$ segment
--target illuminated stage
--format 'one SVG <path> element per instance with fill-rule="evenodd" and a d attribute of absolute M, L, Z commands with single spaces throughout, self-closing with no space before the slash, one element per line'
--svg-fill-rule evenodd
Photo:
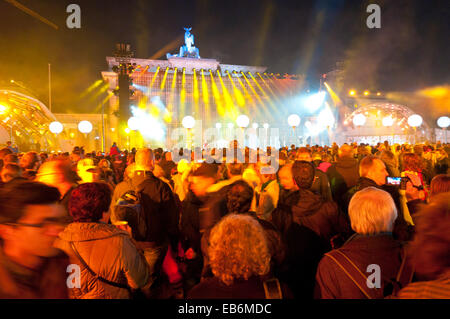
<path fill-rule="evenodd" d="M 231 123 L 235 124 L 236 118 L 240 115 L 248 115 L 251 125 L 256 122 L 260 128 L 265 122 L 271 127 L 283 128 L 287 126 L 286 118 L 299 106 L 295 100 L 299 93 L 305 91 L 304 76 L 272 74 L 266 72 L 267 67 L 224 64 L 215 59 L 199 58 L 198 51 L 195 47 L 180 49 L 180 53 L 193 51 L 192 55 L 184 53 L 186 56 L 168 54 L 167 60 L 157 60 L 130 58 L 129 63 L 135 67 L 130 76 L 132 83 L 131 89 L 135 92 L 130 102 L 132 112 L 135 117 L 137 113 L 145 113 L 151 115 L 157 130 L 164 130 L 165 137 L 157 136 L 150 131 L 143 136 L 149 142 L 159 141 L 166 145 L 172 129 L 182 127 L 181 120 L 186 116 L 193 116 L 197 121 L 201 121 L 204 128 L 216 127 L 217 122 L 224 128 Z M 116 57 L 107 57 L 109 71 L 102 72 L 103 79 L 109 83 L 109 91 L 111 92 L 118 87 L 118 73 L 111 71 L 120 64 Z M 117 96 L 111 95 L 109 114 L 113 114 L 119 108 L 119 100 Z M 113 115 L 110 122 L 116 122 Z"/>

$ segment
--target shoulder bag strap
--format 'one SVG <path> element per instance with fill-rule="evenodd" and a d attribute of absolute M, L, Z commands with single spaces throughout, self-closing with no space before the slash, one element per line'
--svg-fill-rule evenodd
<path fill-rule="evenodd" d="M 334 250 L 334 251 L 324 254 L 333 260 L 344 272 L 353 282 L 368 299 L 376 299 L 377 297 L 367 289 L 365 288 L 367 285 L 367 278 L 360 270 L 345 254 L 338 250 Z"/>
<path fill-rule="evenodd" d="M 407 252 L 405 247 L 403 245 L 402 250 L 402 262 L 397 275 L 396 280 L 403 287 L 409 284 L 412 280 L 412 279 L 414 272 L 414 268 L 411 264 L 407 262 Z"/>
<path fill-rule="evenodd" d="M 77 250 L 73 242 L 70 242 L 71 247 L 76 256 L 79 260 L 83 266 L 91 275 L 97 279 L 102 282 L 118 288 L 128 289 L 129 291 L 129 286 L 121 284 L 110 281 L 102 277 L 97 274 L 91 269 L 80 255 Z"/>

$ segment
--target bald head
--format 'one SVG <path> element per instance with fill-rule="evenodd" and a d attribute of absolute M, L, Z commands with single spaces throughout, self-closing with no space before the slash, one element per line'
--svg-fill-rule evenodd
<path fill-rule="evenodd" d="M 340 158 L 345 157 L 353 157 L 353 147 L 347 144 L 343 144 L 339 149 L 338 151 L 338 155 Z"/>
<path fill-rule="evenodd" d="M 135 155 L 135 161 L 136 165 L 135 169 L 138 170 L 150 171 L 153 167 L 153 158 L 154 160 L 153 152 L 152 150 L 148 148 L 144 148 L 137 151 Z"/>

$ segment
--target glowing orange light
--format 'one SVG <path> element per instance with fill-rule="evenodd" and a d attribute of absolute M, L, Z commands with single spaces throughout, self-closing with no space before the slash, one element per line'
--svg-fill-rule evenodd
<path fill-rule="evenodd" d="M 350 96 L 355 96 L 356 95 L 356 91 L 352 90 L 350 90 L 349 93 Z"/>

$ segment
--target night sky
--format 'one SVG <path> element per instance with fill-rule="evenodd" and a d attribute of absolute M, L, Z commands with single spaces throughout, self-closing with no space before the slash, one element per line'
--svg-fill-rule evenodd
<path fill-rule="evenodd" d="M 98 102 L 87 97 L 79 98 L 82 92 L 101 77 L 100 72 L 107 69 L 105 57 L 111 56 L 116 42 L 130 42 L 137 58 L 149 58 L 171 43 L 173 47 L 159 55 L 158 59 L 165 59 L 166 52 L 177 53 L 183 41 L 184 27 L 190 25 L 202 58 L 215 58 L 225 64 L 263 65 L 268 67 L 268 71 L 276 73 L 303 73 L 314 85 L 320 74 L 333 70 L 337 61 L 346 62 L 346 84 L 358 88 L 371 88 L 388 92 L 397 91 L 413 91 L 450 82 L 449 71 L 449 36 L 450 6 L 447 0 L 402 0 L 352 1 L 336 0 L 300 1 L 240 0 L 214 1 L 200 0 L 196 1 L 178 0 L 165 1 L 139 0 L 114 1 L 88 0 L 17 0 L 59 26 L 57 30 L 26 14 L 4 0 L 0 0 L 0 87 L 12 80 L 20 81 L 44 102 L 48 103 L 48 62 L 52 65 L 53 112 L 90 112 Z M 369 3 L 378 3 L 382 8 L 381 29 L 367 29 L 365 22 L 367 17 L 366 8 Z M 67 29 L 66 24 L 66 8 L 71 2 L 81 6 L 81 29 Z"/>

